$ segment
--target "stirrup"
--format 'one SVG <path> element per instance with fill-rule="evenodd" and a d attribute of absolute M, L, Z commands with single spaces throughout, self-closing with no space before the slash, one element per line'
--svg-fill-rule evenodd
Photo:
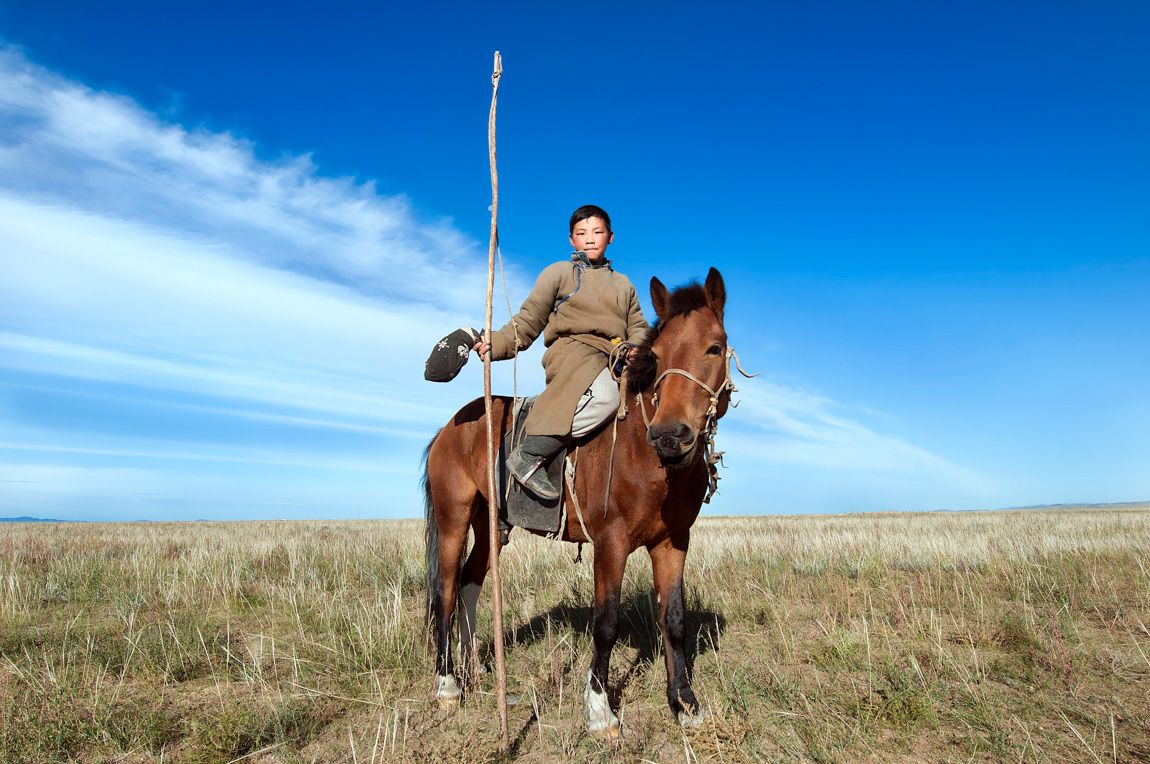
<path fill-rule="evenodd" d="M 553 501 L 559 499 L 559 492 L 550 481 L 544 466 L 545 462 L 541 456 L 533 461 L 529 461 L 520 454 L 513 451 L 507 462 L 508 471 L 514 480 L 525 489 L 542 500 Z M 520 472 L 524 467 L 528 468 L 521 475 Z"/>

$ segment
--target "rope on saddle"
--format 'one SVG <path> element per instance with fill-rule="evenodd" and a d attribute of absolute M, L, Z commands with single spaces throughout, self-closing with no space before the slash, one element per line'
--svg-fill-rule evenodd
<path fill-rule="evenodd" d="M 587 541 L 593 543 L 593 540 L 586 526 L 581 508 L 576 494 L 574 480 L 578 455 L 578 447 L 576 447 L 573 459 L 571 455 L 567 456 L 564 467 L 564 478 L 582 533 Z M 577 556 L 574 561 L 579 562 L 582 558 L 582 543 L 579 542 Z"/>

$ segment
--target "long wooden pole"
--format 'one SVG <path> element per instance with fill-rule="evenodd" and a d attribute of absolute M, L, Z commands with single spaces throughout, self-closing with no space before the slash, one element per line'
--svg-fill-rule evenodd
<path fill-rule="evenodd" d="M 489 564 L 493 588 L 493 635 L 497 688 L 497 702 L 503 753 L 509 749 L 505 661 L 504 654 L 502 589 L 499 568 L 498 510 L 499 506 L 495 475 L 496 464 L 493 425 L 493 411 L 491 385 L 491 360 L 489 351 L 484 357 L 484 393 L 487 445 L 489 524 Z M 499 84 L 502 73 L 501 55 L 497 50 L 494 54 L 494 68 L 492 76 L 493 91 L 489 115 L 489 158 L 492 192 L 491 217 L 486 298 L 485 337 L 490 343 L 492 335 L 492 323 L 495 255 L 497 246 L 498 178 L 496 163 L 496 109 Z"/>

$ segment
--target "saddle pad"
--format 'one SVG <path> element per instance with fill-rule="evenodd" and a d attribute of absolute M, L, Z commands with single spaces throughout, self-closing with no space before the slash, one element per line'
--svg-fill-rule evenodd
<path fill-rule="evenodd" d="M 504 434 L 498 457 L 498 492 L 501 499 L 499 513 L 500 519 L 510 525 L 552 534 L 559 534 L 562 530 L 562 491 L 559 499 L 545 502 L 522 488 L 518 482 L 511 478 L 506 467 L 507 451 L 524 438 L 523 431 L 527 416 L 536 400 L 536 396 L 525 398 L 517 398 L 515 402 L 514 418 L 515 432 L 509 431 Z M 547 466 L 547 474 L 555 486 L 563 486 L 563 465 L 567 454 L 565 450 L 557 454 Z"/>

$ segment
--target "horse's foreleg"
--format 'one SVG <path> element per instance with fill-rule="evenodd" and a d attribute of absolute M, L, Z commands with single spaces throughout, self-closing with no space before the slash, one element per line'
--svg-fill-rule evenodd
<path fill-rule="evenodd" d="M 610 655 L 617 640 L 619 629 L 618 612 L 622 580 L 628 552 L 620 544 L 603 541 L 595 545 L 595 602 L 593 628 L 593 658 L 584 697 L 588 720 L 588 732 L 614 737 L 619 734 L 620 723 L 610 706 L 607 689 Z"/>
<path fill-rule="evenodd" d="M 658 621 L 662 638 L 667 677 L 667 697 L 671 710 L 682 724 L 692 724 L 701 720 L 701 707 L 691 688 L 687 672 L 683 645 L 685 636 L 683 582 L 684 563 L 689 541 L 689 531 L 683 531 L 650 548 L 654 585 L 659 604 Z"/>

